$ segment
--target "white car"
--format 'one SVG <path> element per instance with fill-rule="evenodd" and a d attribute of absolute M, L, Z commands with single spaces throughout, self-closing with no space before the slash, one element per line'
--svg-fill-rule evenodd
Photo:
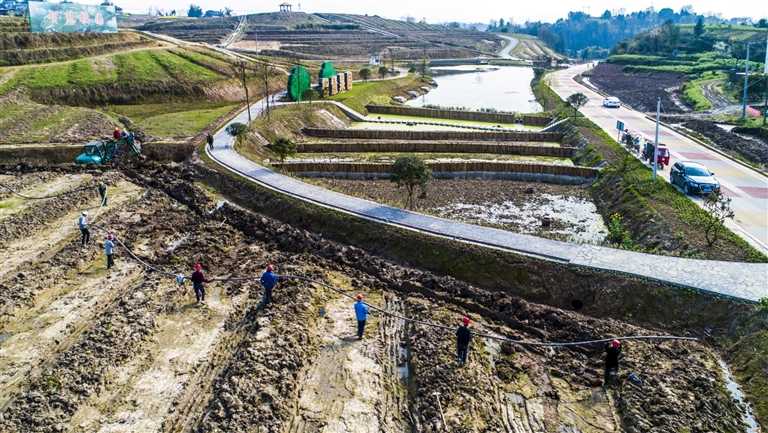
<path fill-rule="evenodd" d="M 610 108 L 620 108 L 621 104 L 620 100 L 616 97 L 605 97 L 603 101 L 603 107 Z"/>

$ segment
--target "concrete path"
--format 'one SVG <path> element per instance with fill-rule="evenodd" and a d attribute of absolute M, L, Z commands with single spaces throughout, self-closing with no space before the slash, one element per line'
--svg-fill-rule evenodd
<path fill-rule="evenodd" d="M 768 254 L 768 177 L 749 168 L 718 152 L 696 142 L 663 125 L 660 129 L 660 142 L 665 143 L 671 151 L 671 164 L 683 160 L 697 161 L 703 164 L 716 174 L 726 194 L 733 199 L 732 206 L 736 215 L 731 228 L 763 252 Z M 586 86 L 575 81 L 574 77 L 587 70 L 590 65 L 585 64 L 558 71 L 549 75 L 548 79 L 552 88 L 563 100 L 574 93 L 580 92 L 588 96 L 589 102 L 579 110 L 612 136 L 617 136 L 616 123 L 620 119 L 631 131 L 638 131 L 644 136 L 653 139 L 655 132 L 655 122 L 647 118 L 645 114 L 623 107 L 614 110 L 602 107 L 603 96 Z M 658 172 L 668 182 L 670 169 Z M 703 199 L 699 197 L 691 197 L 697 204 L 702 205 Z M 768 287 L 768 279 L 764 279 L 763 283 Z"/>
<path fill-rule="evenodd" d="M 553 261 L 586 267 L 619 272 L 667 282 L 677 285 L 725 296 L 755 301 L 768 296 L 768 264 L 758 264 L 696 260 L 645 254 L 597 246 L 581 245 L 557 241 L 433 217 L 349 196 L 305 183 L 297 179 L 277 173 L 242 156 L 234 150 L 232 137 L 225 132 L 226 124 L 214 136 L 215 142 L 213 151 L 206 147 L 206 152 L 213 160 L 232 172 L 255 182 L 274 191 L 318 205 L 377 222 L 465 242 L 518 253 Z M 262 110 L 263 100 L 250 107 L 252 117 L 260 116 Z M 230 122 L 246 123 L 249 116 L 246 109 Z"/>
<path fill-rule="evenodd" d="M 501 34 L 495 34 L 499 37 L 507 41 L 507 44 L 498 52 L 498 56 L 504 58 L 511 59 L 515 59 L 511 55 L 511 53 L 519 43 L 519 40 L 515 38 Z"/>

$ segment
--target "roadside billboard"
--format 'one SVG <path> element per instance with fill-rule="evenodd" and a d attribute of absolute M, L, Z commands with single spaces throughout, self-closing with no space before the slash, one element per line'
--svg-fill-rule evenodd
<path fill-rule="evenodd" d="M 36 1 L 29 1 L 29 20 L 31 32 L 83 32 L 112 33 L 117 32 L 117 20 L 115 6 L 87 5 L 72 3 L 55 3 Z"/>

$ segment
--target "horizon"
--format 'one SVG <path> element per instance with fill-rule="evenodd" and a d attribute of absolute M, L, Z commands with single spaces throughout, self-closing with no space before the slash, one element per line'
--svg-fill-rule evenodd
<path fill-rule="evenodd" d="M 663 2 L 644 0 L 630 0 L 623 2 L 621 8 L 615 7 L 615 2 L 607 0 L 595 0 L 580 8 L 573 7 L 569 2 L 552 0 L 524 6 L 523 11 L 518 10 L 502 0 L 486 0 L 481 3 L 482 8 L 476 7 L 470 11 L 462 4 L 439 2 L 435 0 L 424 0 L 420 2 L 381 2 L 370 0 L 359 0 L 352 6 L 347 2 L 339 0 L 321 0 L 317 1 L 291 1 L 296 12 L 319 13 L 342 13 L 364 15 L 378 15 L 385 18 L 401 20 L 409 16 L 418 21 L 423 19 L 430 23 L 443 23 L 456 21 L 462 23 L 488 23 L 499 18 L 519 24 L 529 21 L 540 21 L 551 22 L 567 17 L 568 12 L 581 11 L 597 17 L 607 10 L 614 12 L 632 13 L 652 8 L 656 10 L 670 8 L 677 12 L 686 6 L 691 6 L 690 0 L 674 0 Z M 196 1 L 182 0 L 170 0 L 158 5 L 149 3 L 143 0 L 119 0 L 114 3 L 128 13 L 137 14 L 145 14 L 152 8 L 168 11 L 175 9 L 178 16 L 185 16 L 190 4 L 200 5 L 204 10 L 222 10 L 222 3 L 211 0 Z M 743 0 L 725 3 L 713 0 L 700 0 L 692 7 L 695 13 L 722 17 L 726 19 L 737 18 L 749 18 L 756 20 L 767 16 L 757 15 L 750 2 Z M 227 5 L 237 15 L 277 12 L 280 1 L 275 1 L 273 5 L 260 2 L 263 7 L 248 7 L 252 3 L 239 0 L 235 0 Z M 102 0 L 81 0 L 86 4 L 99 4 Z M 407 11 L 402 7 L 408 5 Z"/>

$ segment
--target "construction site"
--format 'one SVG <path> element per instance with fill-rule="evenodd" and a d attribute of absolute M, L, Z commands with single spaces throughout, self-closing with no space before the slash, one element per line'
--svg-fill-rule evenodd
<path fill-rule="evenodd" d="M 119 33 L 34 33 L 17 17 L 0 17 L 0 280 L 0 433 L 420 432 L 595 433 L 762 432 L 768 415 L 768 318 L 765 255 L 730 231 L 711 249 L 688 220 L 670 218 L 675 233 L 660 234 L 656 226 L 676 208 L 697 216 L 699 206 L 647 200 L 647 191 L 620 178 L 650 170 L 631 165 L 624 149 L 550 103 L 537 81 L 507 84 L 505 94 L 541 109 L 535 112 L 408 106 L 399 100 L 415 100 L 445 83 L 440 77 L 408 70 L 414 60 L 492 59 L 509 62 L 507 39 L 484 32 L 363 15 L 285 12 L 197 19 L 118 18 Z M 404 192 L 390 181 L 396 162 L 406 155 L 424 161 L 433 180 L 412 207 L 403 204 Z M 360 76 L 372 56 L 390 54 L 398 61 L 375 79 Z M 462 322 L 472 335 L 465 361 L 456 348 Z M 543 51 L 531 37 L 515 53 Z M 262 274 L 273 267 L 278 283 L 269 288 Z M 359 310 L 363 304 L 369 312 L 361 330 Z M 611 351 L 618 351 L 615 369 L 606 361 Z M 291 143 L 293 152 L 280 152 L 276 143 Z M 482 85 L 483 70 L 476 70 L 472 79 Z"/>

